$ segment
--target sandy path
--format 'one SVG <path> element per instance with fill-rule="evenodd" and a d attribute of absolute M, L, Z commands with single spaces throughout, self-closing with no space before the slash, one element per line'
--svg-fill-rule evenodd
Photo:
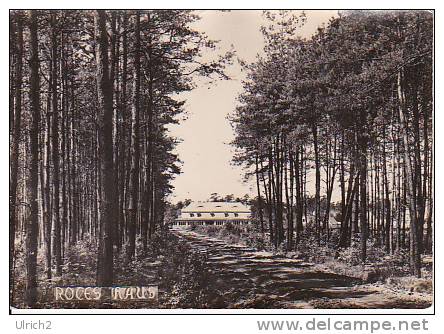
<path fill-rule="evenodd" d="M 183 229 L 176 228 L 171 231 L 180 238 L 191 244 L 195 251 L 207 253 L 210 272 L 210 279 L 208 283 L 214 293 L 213 299 L 208 302 L 212 308 L 423 308 L 431 305 L 429 300 L 403 294 L 373 285 L 364 285 L 358 279 L 325 271 L 312 264 L 296 259 L 287 258 L 267 252 L 261 252 L 247 246 L 228 244 L 224 241 Z"/>

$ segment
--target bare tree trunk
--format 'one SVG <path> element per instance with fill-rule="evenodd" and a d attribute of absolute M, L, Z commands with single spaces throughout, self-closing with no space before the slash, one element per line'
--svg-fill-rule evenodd
<path fill-rule="evenodd" d="M 126 224 L 127 220 L 124 210 L 126 206 L 127 192 L 128 191 L 127 184 L 127 175 L 129 174 L 126 167 L 128 163 L 129 157 L 127 153 L 127 148 L 126 144 L 127 140 L 127 123 L 129 118 L 127 114 L 127 67 L 128 63 L 127 54 L 128 53 L 127 48 L 128 41 L 127 32 L 128 16 L 123 13 L 123 18 L 122 27 L 123 31 L 122 42 L 122 70 L 121 93 L 121 100 L 120 98 L 121 106 L 122 122 L 121 140 L 120 161 L 118 162 L 120 165 L 120 186 L 119 190 L 120 200 L 120 213 L 119 211 L 121 225 L 119 234 L 120 238 L 118 244 L 120 245 L 124 242 L 126 235 Z"/>
<path fill-rule="evenodd" d="M 56 275 L 61 277 L 62 273 L 61 236 L 60 211 L 59 175 L 59 161 L 60 157 L 59 152 L 59 129 L 58 96 L 57 89 L 58 67 L 57 52 L 58 54 L 57 36 L 56 27 L 55 27 L 57 19 L 56 14 L 51 14 L 51 42 L 52 46 L 51 53 L 51 68 L 52 76 L 51 89 L 52 103 L 51 101 L 53 119 L 52 130 L 52 146 L 53 154 L 52 152 L 54 170 L 53 175 L 54 198 L 53 209 L 54 210 L 53 239 L 54 254 L 56 267 Z"/>
<path fill-rule="evenodd" d="M 327 234 L 327 238 L 328 240 L 330 235 L 329 226 L 330 210 L 331 204 L 331 200 L 333 192 L 336 173 L 337 172 L 336 157 L 336 135 L 334 139 L 333 151 L 333 155 L 332 162 L 327 168 L 327 174 L 328 176 L 326 184 L 327 188 L 326 209 L 324 217 L 324 230 Z M 327 147 L 329 146 L 328 144 Z"/>
<path fill-rule="evenodd" d="M 427 247 L 427 251 L 432 252 L 433 246 L 432 228 L 433 210 L 434 195 L 433 190 L 433 181 L 432 181 L 434 176 L 433 173 L 433 148 L 430 153 L 430 170 L 428 174 L 429 178 L 428 179 L 428 215 L 426 221 L 426 235 Z M 433 147 L 433 144 L 431 144 L 431 147 Z"/>
<path fill-rule="evenodd" d="M 100 197 L 102 201 L 101 205 L 99 247 L 98 252 L 97 281 L 97 285 L 102 286 L 108 286 L 112 284 L 113 280 L 113 242 L 112 238 L 113 234 L 112 230 L 115 217 L 113 216 L 115 201 L 115 192 L 113 160 L 112 131 L 113 126 L 112 122 L 113 114 L 113 93 L 111 81 L 109 77 L 109 60 L 108 56 L 109 46 L 108 37 L 106 27 L 106 13 L 102 10 L 95 11 L 95 24 L 97 43 L 96 50 L 97 72 L 97 84 L 100 110 L 99 123 L 100 181 L 101 186 Z"/>
<path fill-rule="evenodd" d="M 140 147 L 139 138 L 140 140 L 140 123 L 139 125 L 140 113 L 140 13 L 137 11 L 135 18 L 135 37 L 136 39 L 135 43 L 134 62 L 134 100 L 132 120 L 133 152 L 132 158 L 131 175 L 132 194 L 131 199 L 131 208 L 128 234 L 129 232 L 129 239 L 128 260 L 133 259 L 135 252 L 135 243 L 137 223 L 137 215 L 139 204 L 139 177 Z"/>
<path fill-rule="evenodd" d="M 295 170 L 294 174 L 295 174 L 296 201 L 296 245 L 298 245 L 300 240 L 300 234 L 302 233 L 303 225 L 303 198 L 302 194 L 303 192 L 301 178 L 301 165 L 299 157 L 300 153 L 302 156 L 302 149 L 299 145 L 296 150 L 294 164 Z"/>
<path fill-rule="evenodd" d="M 289 158 L 290 154 L 288 151 L 288 154 L 285 154 L 286 158 L 284 162 L 284 183 L 286 203 L 286 209 L 287 231 L 287 250 L 289 251 L 293 250 L 293 232 L 294 228 L 293 223 L 292 206 L 293 208 L 292 199 L 292 195 L 290 195 L 290 189 L 292 189 L 292 183 L 293 175 L 292 169 L 293 169 L 292 165 L 291 158 Z M 289 164 L 286 162 L 289 161 Z"/>
<path fill-rule="evenodd" d="M 363 151 L 361 152 L 360 173 L 360 211 L 360 232 L 361 254 L 361 261 L 364 263 L 367 257 L 367 236 L 368 232 L 367 219 L 367 203 L 366 194 L 367 196 L 366 186 L 367 164 L 366 150 L 363 146 Z"/>
<path fill-rule="evenodd" d="M 391 229 L 391 207 L 389 187 L 387 173 L 387 165 L 386 161 L 387 159 L 385 146 L 385 142 L 383 142 L 382 150 L 383 176 L 383 180 L 385 197 L 384 201 L 385 203 L 384 207 L 385 209 L 385 218 L 386 222 L 385 223 L 385 238 L 384 242 L 386 251 L 389 252 L 391 251 L 390 243 Z M 383 138 L 385 138 L 385 125 L 383 125 Z"/>
<path fill-rule="evenodd" d="M 50 176 L 50 166 L 51 144 L 51 98 L 50 94 L 47 94 L 46 105 L 46 118 L 44 127 L 45 127 L 44 135 L 42 137 L 41 146 L 43 158 L 41 171 L 43 178 L 43 183 L 41 184 L 42 200 L 44 232 L 45 244 L 46 275 L 48 279 L 52 279 L 52 214 L 51 199 Z M 50 75 L 49 83 L 53 79 Z"/>
<path fill-rule="evenodd" d="M 423 105 L 422 107 L 423 111 L 423 126 L 424 148 L 424 159 L 423 188 L 422 193 L 424 197 L 424 224 L 426 228 L 426 235 L 424 239 L 423 245 L 423 250 L 427 252 L 431 249 L 430 245 L 431 243 L 431 239 L 430 218 L 432 214 L 429 207 L 431 200 L 430 193 L 428 190 L 430 182 L 431 174 L 429 174 L 429 146 L 428 123 L 428 117 L 427 106 Z M 423 235 L 420 236 L 423 237 Z"/>
<path fill-rule="evenodd" d="M 154 79 L 153 74 L 153 70 L 154 64 L 152 52 L 152 40 L 151 33 L 148 37 L 148 45 L 147 52 L 149 65 L 148 66 L 148 88 L 147 111 L 148 115 L 146 128 L 147 132 L 147 156 L 146 177 L 148 182 L 146 204 L 148 208 L 152 208 L 149 212 L 146 222 L 142 227 L 144 249 L 146 252 L 147 244 L 147 229 L 148 231 L 148 236 L 150 239 L 154 231 L 155 223 L 154 201 L 155 197 L 154 190 L 154 152 L 153 154 L 154 149 L 153 145 L 155 128 L 154 124 L 155 120 L 154 115 L 154 87 L 153 83 Z M 149 12 L 147 15 L 148 23 L 151 20 Z"/>
<path fill-rule="evenodd" d="M 344 146 L 345 138 L 345 133 L 346 132 L 342 131 L 341 142 L 341 146 L 340 169 L 340 178 L 341 200 L 341 223 L 340 236 L 339 247 L 346 247 L 347 242 L 346 242 L 348 226 L 345 221 L 346 209 L 346 200 L 345 177 L 345 144 Z"/>
<path fill-rule="evenodd" d="M 318 245 L 320 245 L 320 185 L 321 181 L 320 172 L 320 167 L 321 169 L 320 163 L 318 143 L 318 134 L 317 125 L 313 123 L 312 127 L 312 131 L 314 147 L 315 163 L 315 215 L 316 237 Z"/>
<path fill-rule="evenodd" d="M 404 147 L 404 158 L 406 175 L 405 176 L 407 186 L 407 190 L 406 192 L 410 215 L 410 258 L 411 272 L 418 277 L 421 277 L 421 261 L 419 249 L 418 238 L 417 215 L 414 198 L 414 177 L 412 169 L 412 162 L 410 156 L 410 149 L 407 132 L 407 129 L 405 95 L 403 87 L 403 73 L 400 71 L 398 72 L 397 87 L 399 106 L 400 130 Z"/>
<path fill-rule="evenodd" d="M 256 151 L 255 158 L 255 166 L 256 182 L 258 201 L 257 205 L 258 205 L 257 209 L 258 211 L 259 221 L 261 228 L 261 232 L 263 236 L 264 234 L 264 226 L 263 211 L 263 207 L 261 193 L 260 189 L 259 170 L 258 151 Z"/>
<path fill-rule="evenodd" d="M 26 225 L 26 285 L 25 298 L 27 305 L 32 307 L 37 302 L 37 249 L 38 227 L 38 159 L 39 155 L 38 150 L 39 125 L 40 119 L 40 94 L 39 71 L 38 38 L 38 32 L 37 13 L 33 9 L 30 13 L 30 50 L 31 54 L 30 61 L 30 87 L 29 96 L 32 119 L 30 134 L 31 163 L 30 168 L 30 180 L 29 184 L 30 190 L 30 205 L 31 209 L 30 216 Z"/>
<path fill-rule="evenodd" d="M 359 172 L 360 178 L 359 177 L 360 183 L 360 233 L 361 255 L 361 261 L 365 263 L 367 256 L 367 239 L 368 235 L 367 212 L 367 188 L 366 184 L 367 180 L 367 140 L 366 135 L 362 133 L 366 124 L 366 114 L 363 109 L 361 112 L 361 132 L 358 136 L 359 140 L 358 141 L 360 161 L 360 168 Z"/>
<path fill-rule="evenodd" d="M 23 64 L 23 18 L 19 13 L 16 17 L 16 24 L 17 36 L 11 41 L 17 43 L 9 47 L 16 49 L 15 77 L 14 88 L 15 102 L 13 106 L 14 110 L 13 125 L 12 148 L 11 155 L 11 176 L 9 205 L 9 242 L 10 248 L 9 252 L 10 288 L 10 301 L 13 302 L 14 298 L 14 277 L 15 255 L 15 241 L 17 221 L 17 210 L 16 206 L 17 200 L 18 172 L 18 162 L 19 146 L 21 135 L 22 100 Z M 15 32 L 11 31 L 11 35 Z"/>
<path fill-rule="evenodd" d="M 273 190 L 272 192 L 273 184 L 272 186 L 273 181 L 272 179 L 273 177 L 272 175 L 273 165 L 272 149 L 271 145 L 268 149 L 268 199 L 268 203 L 267 208 L 268 206 L 269 223 L 270 243 L 273 244 L 275 243 L 275 238 L 276 238 L 274 230 L 273 219 Z"/>

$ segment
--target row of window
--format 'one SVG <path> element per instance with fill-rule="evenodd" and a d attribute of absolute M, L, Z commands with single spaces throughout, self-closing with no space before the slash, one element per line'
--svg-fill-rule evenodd
<path fill-rule="evenodd" d="M 202 216 L 201 213 L 190 213 L 190 215 L 189 213 L 190 217 L 195 217 L 195 214 L 197 217 L 201 217 Z M 211 217 L 215 217 L 215 213 L 210 213 Z M 229 217 L 229 213 L 224 213 L 225 217 Z M 234 217 L 238 217 L 239 215 L 238 213 L 234 213 Z"/>
<path fill-rule="evenodd" d="M 220 226 L 218 225 L 223 225 L 228 222 L 224 221 L 208 222 L 203 221 L 191 222 L 178 221 L 171 224 L 171 225 L 176 226 L 182 226 L 201 225 L 215 225 Z M 249 221 L 230 221 L 231 224 L 236 225 L 240 225 L 249 224 Z"/>

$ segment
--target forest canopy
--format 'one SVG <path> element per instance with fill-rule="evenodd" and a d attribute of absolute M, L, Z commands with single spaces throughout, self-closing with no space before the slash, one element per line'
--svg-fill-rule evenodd
<path fill-rule="evenodd" d="M 174 150 L 178 140 L 169 134 L 167 125 L 178 123 L 186 102 L 177 95 L 193 88 L 195 76 L 228 79 L 223 68 L 231 61 L 232 53 L 220 55 L 213 60 L 202 61 L 201 54 L 216 49 L 216 42 L 189 26 L 200 18 L 191 10 L 128 10 L 122 11 L 42 10 L 10 11 L 10 110 L 10 252 L 11 300 L 13 296 L 17 248 L 24 249 L 26 268 L 26 303 L 33 306 L 37 297 L 37 276 L 44 269 L 46 279 L 62 275 L 66 252 L 78 242 L 91 238 L 97 242 L 97 285 L 109 286 L 113 281 L 113 255 L 123 252 L 129 261 L 136 256 L 136 238 L 140 238 L 145 252 L 148 240 L 163 222 L 167 197 L 171 192 L 171 181 L 180 171 L 180 161 Z M 37 268 L 37 254 L 45 254 L 44 268 Z"/>
<path fill-rule="evenodd" d="M 409 250 L 411 273 L 419 277 L 421 273 L 421 254 L 432 251 L 433 170 L 433 13 L 426 11 L 341 11 L 309 39 L 298 37 L 298 30 L 307 20 L 305 14 L 295 15 L 293 11 L 264 11 L 267 22 L 261 29 L 265 40 L 264 54 L 251 64 L 242 63 L 247 74 L 237 108 L 230 118 L 236 134 L 233 144 L 237 150 L 234 161 L 246 168 L 246 175 L 255 179 L 257 192 L 257 217 L 263 233 L 268 231 L 270 241 L 275 248 L 296 249 L 307 244 L 305 228 L 313 233 L 315 243 L 322 246 L 330 241 L 330 218 L 333 192 L 336 188 L 340 194 L 339 208 L 341 221 L 339 237 L 335 244 L 336 249 L 349 248 L 354 241 L 360 243 L 360 261 L 365 264 L 368 240 L 384 247 L 387 255 L 405 249 Z M 315 181 L 314 212 L 306 212 L 311 198 L 307 188 L 307 183 Z"/>

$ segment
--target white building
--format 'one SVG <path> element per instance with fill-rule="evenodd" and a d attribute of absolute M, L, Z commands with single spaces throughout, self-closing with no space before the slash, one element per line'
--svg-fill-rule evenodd
<path fill-rule="evenodd" d="M 249 224 L 251 217 L 251 211 L 249 207 L 239 202 L 195 202 L 182 209 L 179 216 L 172 225 L 181 226 L 204 225 L 222 225 L 229 222 L 235 225 Z"/>

